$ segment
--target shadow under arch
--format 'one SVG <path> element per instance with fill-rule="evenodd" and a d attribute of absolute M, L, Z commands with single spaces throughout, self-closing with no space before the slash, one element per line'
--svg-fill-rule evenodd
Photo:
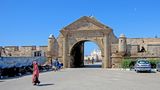
<path fill-rule="evenodd" d="M 87 42 L 92 42 L 96 44 L 100 49 L 102 52 L 101 48 L 102 49 L 99 44 L 95 41 L 91 40 L 83 40 L 79 41 L 74 44 L 73 45 L 70 51 L 70 67 L 73 68 L 85 67 L 84 62 L 84 43 Z M 96 65 L 92 66 L 89 66 L 89 68 L 98 68 L 94 66 Z M 100 66 L 98 65 L 98 67 L 102 67 Z"/>

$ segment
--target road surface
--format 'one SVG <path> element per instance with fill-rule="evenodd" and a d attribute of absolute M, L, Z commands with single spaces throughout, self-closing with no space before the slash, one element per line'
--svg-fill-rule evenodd
<path fill-rule="evenodd" d="M 133 71 L 119 70 L 110 69 L 94 68 L 67 68 L 69 69 L 64 69 L 60 71 L 56 72 L 52 71 L 43 73 L 40 73 L 40 78 L 41 84 L 38 86 L 33 86 L 31 82 L 31 77 L 33 76 L 29 75 L 23 76 L 19 78 L 5 79 L 1 79 L 0 82 L 0 90 L 159 90 L 160 88 L 160 72 L 154 73 L 137 73 Z"/>

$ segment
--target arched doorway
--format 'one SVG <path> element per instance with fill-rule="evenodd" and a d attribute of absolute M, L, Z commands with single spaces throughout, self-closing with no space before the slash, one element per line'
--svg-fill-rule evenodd
<path fill-rule="evenodd" d="M 84 66 L 83 59 L 82 57 L 84 56 L 83 53 L 84 46 L 84 42 L 88 41 L 92 41 L 96 43 L 98 43 L 97 44 L 101 50 L 102 58 L 102 67 L 105 68 L 110 68 L 111 66 L 111 44 L 116 38 L 113 33 L 111 28 L 110 28 L 99 22 L 94 18 L 85 16 L 83 17 L 82 17 L 76 21 L 65 27 L 61 30 L 61 34 L 59 38 L 59 43 L 62 44 L 59 49 L 60 50 L 59 57 L 61 58 L 65 68 L 74 67 L 79 67 Z"/>
<path fill-rule="evenodd" d="M 85 49 L 85 43 L 87 42 L 91 42 L 93 43 L 89 45 L 91 45 L 95 44 L 99 47 L 95 42 L 88 40 L 83 40 L 78 42 L 72 47 L 70 54 L 70 67 L 73 68 L 82 67 L 97 68 L 102 66 L 100 65 L 96 65 L 94 64 L 95 60 L 96 57 L 95 57 L 92 55 L 91 54 L 87 56 L 86 57 L 84 52 L 88 49 Z M 85 60 L 85 58 L 88 58 L 88 60 Z M 92 51 L 94 50 L 93 48 Z"/>

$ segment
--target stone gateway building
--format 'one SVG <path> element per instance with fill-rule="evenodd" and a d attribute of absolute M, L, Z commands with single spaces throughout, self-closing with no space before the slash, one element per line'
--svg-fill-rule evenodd
<path fill-rule="evenodd" d="M 103 68 L 107 68 L 120 67 L 120 64 L 123 58 L 128 57 L 133 59 L 140 58 L 159 58 L 160 56 L 160 38 L 128 38 L 123 34 L 122 33 L 118 39 L 115 35 L 114 36 L 113 30 L 109 27 L 101 23 L 93 17 L 84 16 L 60 30 L 60 34 L 58 38 L 57 39 L 52 35 L 49 36 L 48 41 L 48 46 L 20 46 L 22 47 L 14 46 L 10 46 L 0 47 L 0 53 L 1 57 L 19 57 L 23 56 L 34 57 L 43 56 L 48 57 L 49 60 L 56 58 L 57 58 L 62 62 L 63 62 L 65 68 L 80 67 L 84 66 L 84 43 L 88 41 L 95 42 L 99 47 L 101 51 L 102 59 L 102 66 Z"/>

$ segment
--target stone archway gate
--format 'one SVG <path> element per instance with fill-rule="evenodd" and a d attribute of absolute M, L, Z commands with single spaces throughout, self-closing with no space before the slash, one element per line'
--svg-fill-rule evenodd
<path fill-rule="evenodd" d="M 104 25 L 96 20 L 95 18 L 91 17 L 83 16 L 85 17 L 82 17 L 76 21 L 67 26 L 60 31 L 62 35 L 62 49 L 63 47 L 62 56 L 62 61 L 64 65 L 65 68 L 67 68 L 71 67 L 70 63 L 71 57 L 71 51 L 74 45 L 79 42 L 82 41 L 88 40 L 91 41 L 96 42 L 99 47 L 100 47 L 102 55 L 102 67 L 105 68 L 110 68 L 111 66 L 111 47 L 112 39 L 115 38 L 116 38 L 113 33 L 112 29 L 107 26 Z"/>

